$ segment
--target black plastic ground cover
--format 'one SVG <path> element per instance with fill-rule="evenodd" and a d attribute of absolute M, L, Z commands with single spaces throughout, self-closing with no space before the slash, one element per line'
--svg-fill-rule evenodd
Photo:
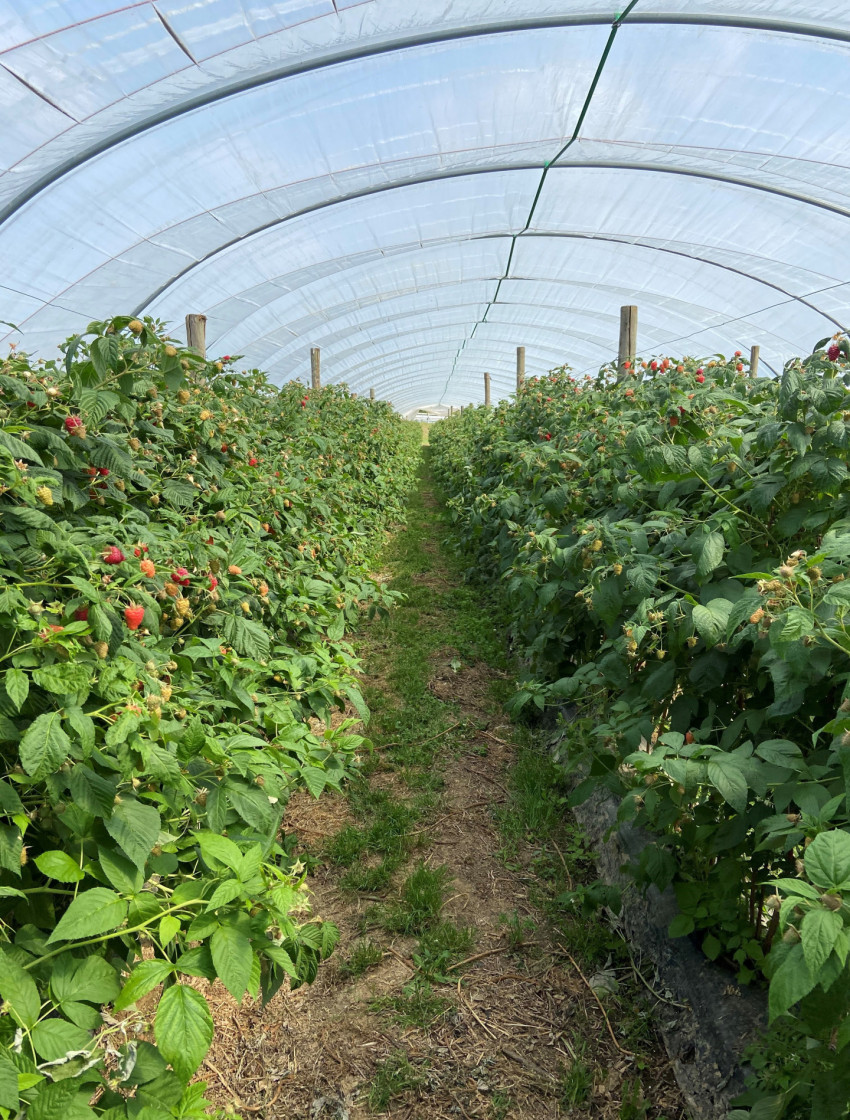
<path fill-rule="evenodd" d="M 738 986 L 729 970 L 708 960 L 688 937 L 670 938 L 666 929 L 679 911 L 672 887 L 662 892 L 653 886 L 644 895 L 622 868 L 636 859 L 653 838 L 627 822 L 617 824 L 617 798 L 598 789 L 587 801 L 571 810 L 594 850 L 597 873 L 603 882 L 620 887 L 623 899 L 621 913 L 610 920 L 645 963 L 650 960 L 657 974 L 652 986 L 670 1002 L 660 1002 L 655 1018 L 679 1085 L 695 1120 L 724 1120 L 735 1097 L 745 1088 L 740 1056 L 766 1024 L 766 994 Z M 560 736 L 551 743 L 553 752 L 561 742 Z"/>

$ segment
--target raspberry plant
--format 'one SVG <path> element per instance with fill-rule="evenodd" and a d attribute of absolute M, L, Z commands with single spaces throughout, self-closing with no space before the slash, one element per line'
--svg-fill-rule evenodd
<path fill-rule="evenodd" d="M 680 910 L 670 934 L 695 937 L 708 957 L 724 961 L 743 984 L 769 978 L 772 1031 L 785 1033 L 800 1061 L 778 1076 L 762 1064 L 761 1087 L 751 1101 L 760 1120 L 792 1116 L 845 1117 L 850 1094 L 849 868 L 837 857 L 829 879 L 812 857 L 828 848 L 845 854 L 850 838 L 850 400 L 846 339 L 787 365 L 780 379 L 750 377 L 743 359 L 654 359 L 618 382 L 612 366 L 579 381 L 565 367 L 526 385 L 515 402 L 474 410 L 439 425 L 431 436 L 437 472 L 476 568 L 501 583 L 512 615 L 514 640 L 529 669 L 512 702 L 516 712 L 570 706 L 561 761 L 579 776 L 575 804 L 601 786 L 618 797 L 620 819 L 637 822 L 654 838 L 631 870 L 638 885 L 674 886 Z"/>
<path fill-rule="evenodd" d="M 63 360 L 34 363 L 13 351 L 0 368 L 0 992 L 0 1116 L 27 1114 L 35 1120 L 203 1115 L 203 1084 L 190 1083 L 211 1044 L 213 1025 L 206 999 L 191 978 L 220 979 L 236 999 L 310 982 L 339 936 L 333 924 L 310 917 L 304 871 L 283 831 L 288 797 L 301 786 L 317 797 L 354 771 L 367 741 L 352 732 L 353 718 L 322 734 L 308 721 L 349 705 L 368 718 L 356 680 L 358 662 L 344 635 L 364 610 L 385 610 L 391 598 L 368 575 L 368 559 L 381 532 L 401 516 L 418 449 L 387 405 L 357 400 L 342 387 L 305 394 L 301 385 L 273 388 L 261 373 L 235 374 L 231 362 L 208 362 L 165 337 L 160 323 L 119 318 L 95 324 L 65 345 Z M 137 1001 L 162 986 L 151 1025 L 136 1010 Z"/>

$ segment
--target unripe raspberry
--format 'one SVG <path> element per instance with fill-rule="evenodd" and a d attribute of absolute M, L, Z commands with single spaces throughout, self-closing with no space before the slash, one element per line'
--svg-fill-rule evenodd
<path fill-rule="evenodd" d="M 167 357 L 175 357 L 177 354 L 177 348 L 169 344 L 164 347 L 164 352 Z"/>
<path fill-rule="evenodd" d="M 46 506 L 52 506 L 54 503 L 53 495 L 51 489 L 47 486 L 41 486 L 35 490 L 36 496 L 41 503 Z"/>
<path fill-rule="evenodd" d="M 188 403 L 191 398 L 191 395 L 189 391 L 184 389 L 178 390 L 177 397 L 179 403 L 184 404 Z"/>
<path fill-rule="evenodd" d="M 98 641 L 94 643 L 93 647 L 99 659 L 105 659 L 108 654 L 108 644 L 103 641 Z"/>
<path fill-rule="evenodd" d="M 140 335 L 144 329 L 143 323 L 137 319 L 133 319 L 127 324 L 128 330 L 136 336 Z"/>

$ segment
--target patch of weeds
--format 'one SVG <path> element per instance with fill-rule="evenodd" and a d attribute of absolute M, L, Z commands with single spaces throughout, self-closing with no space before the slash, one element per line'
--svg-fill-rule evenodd
<path fill-rule="evenodd" d="M 445 779 L 441 773 L 431 770 L 422 770 L 411 768 L 404 768 L 400 776 L 409 790 L 418 790 L 432 795 L 442 790 L 445 786 Z"/>
<path fill-rule="evenodd" d="M 389 931 L 405 934 L 422 932 L 437 921 L 446 897 L 446 888 L 452 876 L 447 866 L 431 868 L 421 862 L 408 876 L 401 889 L 399 901 L 386 907 L 381 916 L 381 924 Z"/>
<path fill-rule="evenodd" d="M 537 926 L 533 919 L 521 916 L 515 909 L 511 914 L 500 914 L 500 921 L 504 925 L 509 949 L 515 952 L 520 950 L 536 931 Z"/>
<path fill-rule="evenodd" d="M 374 1001 L 371 1006 L 375 1010 L 391 1010 L 396 1021 L 400 1026 L 418 1028 L 426 1031 L 453 1006 L 451 1000 L 436 994 L 428 981 L 420 977 L 414 977 L 402 990 L 402 994 L 395 996 L 386 996 Z"/>
<path fill-rule="evenodd" d="M 569 1108 L 582 1105 L 589 1100 L 593 1086 L 593 1071 L 583 1057 L 585 1045 L 581 1043 L 576 1051 L 577 1056 L 570 1066 L 561 1077 L 560 1086 L 560 1101 L 563 1107 Z"/>
<path fill-rule="evenodd" d="M 493 1093 L 490 1101 L 489 1120 L 507 1120 L 513 1103 L 509 1095 L 499 1089 Z"/>
<path fill-rule="evenodd" d="M 557 831 L 562 823 L 567 797 L 567 790 L 563 773 L 551 759 L 538 750 L 525 748 L 518 753 L 515 765 L 511 773 L 510 796 L 506 805 L 497 811 L 496 816 L 501 832 L 507 840 L 515 842 L 531 837 L 539 838 Z"/>
<path fill-rule="evenodd" d="M 367 1101 L 371 1111 L 377 1113 L 384 1112 L 395 1098 L 420 1087 L 424 1082 L 424 1078 L 411 1063 L 403 1050 L 398 1050 L 377 1065 L 372 1078 Z"/>
<path fill-rule="evenodd" d="M 351 869 L 342 876 L 339 882 L 340 888 L 347 891 L 362 892 L 369 894 L 386 890 L 389 886 L 394 873 L 401 861 L 397 859 L 386 858 L 374 866 L 367 866 L 361 865 Z"/>
<path fill-rule="evenodd" d="M 346 977 L 356 978 L 362 975 L 370 969 L 380 963 L 383 957 L 383 951 L 380 945 L 370 940 L 365 940 L 356 943 L 348 957 L 340 966 L 340 973 Z"/>
<path fill-rule="evenodd" d="M 340 866 L 349 866 L 359 857 L 366 847 L 366 835 L 364 831 L 349 824 L 328 840 L 324 847 L 324 857 L 331 862 Z"/>
<path fill-rule="evenodd" d="M 639 1080 L 625 1082 L 619 1113 L 619 1120 L 645 1120 L 652 1104 L 644 1098 L 643 1089 Z"/>
<path fill-rule="evenodd" d="M 413 961 L 425 976 L 442 981 L 450 978 L 445 975 L 449 966 L 467 957 L 474 944 L 476 931 L 474 927 L 460 927 L 449 921 L 441 923 L 423 933 L 418 946 L 412 955 Z"/>

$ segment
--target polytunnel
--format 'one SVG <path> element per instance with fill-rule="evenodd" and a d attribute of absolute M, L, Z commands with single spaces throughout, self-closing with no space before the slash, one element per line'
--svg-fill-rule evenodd
<path fill-rule="evenodd" d="M 397 0 L 0 0 L 3 131 L 0 231 L 3 339 L 43 357 L 93 319 L 125 311 L 162 318 L 179 334 L 187 312 L 206 315 L 209 353 L 244 355 L 243 364 L 266 369 L 276 383 L 309 376 L 309 348 L 321 347 L 324 379 L 388 399 L 400 410 L 482 400 L 484 371 L 492 375 L 494 396 L 507 396 L 514 385 L 514 347 L 526 346 L 529 375 L 566 362 L 583 374 L 615 355 L 620 305 L 640 307 L 640 352 L 707 354 L 759 346 L 768 371 L 847 325 L 850 189 L 847 63 L 850 13 L 838 0 L 635 0 L 620 9 L 604 0 L 450 0 L 420 4 Z"/>

